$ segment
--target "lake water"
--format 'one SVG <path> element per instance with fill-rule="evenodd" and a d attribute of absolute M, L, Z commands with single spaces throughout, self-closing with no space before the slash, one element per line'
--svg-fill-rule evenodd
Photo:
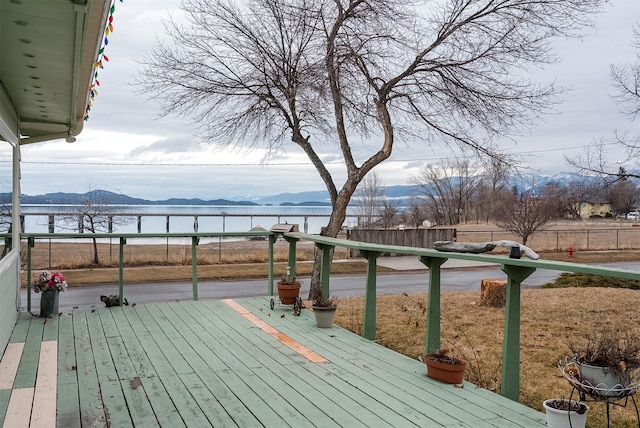
<path fill-rule="evenodd" d="M 295 207 L 291 206 L 255 206 L 151 205 L 132 205 L 119 207 L 111 214 L 126 213 L 127 224 L 114 227 L 113 232 L 130 233 L 138 233 L 138 217 L 140 217 L 140 233 L 192 233 L 197 226 L 197 232 L 246 232 L 259 225 L 268 230 L 275 224 L 280 223 L 298 224 L 300 231 L 317 235 L 327 222 L 332 207 L 324 206 Z M 63 214 L 77 212 L 72 205 L 22 205 L 22 212 L 25 216 L 25 233 L 47 233 L 49 229 L 49 215 L 55 215 L 54 232 L 76 232 L 73 228 L 77 226 L 72 223 L 64 223 Z M 344 226 L 354 226 L 356 221 L 354 213 L 347 211 L 353 217 L 347 217 Z"/>

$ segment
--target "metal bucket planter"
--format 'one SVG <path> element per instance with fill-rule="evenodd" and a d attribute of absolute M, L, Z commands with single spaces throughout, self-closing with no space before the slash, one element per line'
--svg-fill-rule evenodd
<path fill-rule="evenodd" d="M 594 388 L 598 395 L 605 397 L 614 397 L 622 395 L 626 387 L 632 383 L 628 372 L 617 372 L 609 367 L 594 366 L 578 362 L 577 365 L 583 383 L 587 383 Z"/>
<path fill-rule="evenodd" d="M 59 291 L 55 289 L 50 290 L 46 290 L 41 293 L 40 308 L 40 317 L 51 317 L 58 314 Z"/>

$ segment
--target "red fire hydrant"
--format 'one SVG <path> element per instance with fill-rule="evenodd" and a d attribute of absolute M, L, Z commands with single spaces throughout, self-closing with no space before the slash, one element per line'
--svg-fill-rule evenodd
<path fill-rule="evenodd" d="M 574 250 L 573 246 L 570 246 L 568 247 L 569 257 L 572 257 L 573 256 L 573 252 Z"/>

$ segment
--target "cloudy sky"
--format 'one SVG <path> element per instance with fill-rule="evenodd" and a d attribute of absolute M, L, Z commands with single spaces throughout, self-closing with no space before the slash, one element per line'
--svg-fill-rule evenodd
<path fill-rule="evenodd" d="M 160 20 L 179 13 L 176 0 L 126 0 L 116 3 L 112 33 L 105 53 L 109 58 L 99 76 L 101 84 L 88 122 L 74 144 L 58 141 L 30 145 L 22 147 L 22 193 L 32 195 L 61 191 L 82 193 L 92 188 L 102 188 L 131 196 L 157 200 L 174 197 L 211 199 L 274 194 L 324 189 L 324 185 L 302 153 L 292 150 L 265 165 L 262 151 L 242 152 L 222 152 L 199 144 L 188 122 L 173 117 L 158 119 L 156 103 L 138 95 L 132 83 L 141 66 L 136 62 L 147 54 L 158 38 L 166 37 Z M 611 99 L 612 87 L 608 76 L 610 64 L 633 61 L 636 53 L 631 45 L 633 24 L 640 19 L 640 2 L 636 0 L 617 0 L 596 20 L 596 28 L 587 30 L 581 39 L 557 41 L 556 48 L 563 61 L 543 71 L 540 76 L 569 88 L 556 114 L 545 118 L 532 131 L 503 143 L 503 148 L 517 154 L 524 162 L 524 172 L 546 175 L 571 170 L 562 159 L 579 151 L 592 140 L 609 135 L 616 130 L 640 131 L 640 119 L 632 123 L 620 113 L 620 108 Z M 396 145 L 392 158 L 375 169 L 385 185 L 408 184 L 424 166 L 450 154 L 427 147 L 407 147 Z M 53 167 L 57 174 L 47 174 L 44 181 L 42 171 Z M 283 167 L 282 162 L 296 165 Z"/>

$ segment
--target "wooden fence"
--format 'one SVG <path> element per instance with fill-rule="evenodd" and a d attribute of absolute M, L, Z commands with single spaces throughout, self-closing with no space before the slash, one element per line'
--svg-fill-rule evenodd
<path fill-rule="evenodd" d="M 536 251 L 560 252 L 565 251 L 572 247 L 574 251 L 595 251 L 640 249 L 640 227 L 630 227 L 626 228 L 606 229 L 545 230 L 536 232 L 527 240 L 527 245 Z M 511 233 L 504 231 L 457 231 L 457 241 L 476 242 L 481 242 L 499 240 L 512 240 L 521 242 L 520 238 Z"/>
<path fill-rule="evenodd" d="M 436 241 L 442 241 L 453 240 L 456 232 L 452 227 L 451 229 L 415 229 L 393 230 L 352 229 L 348 235 L 348 239 L 356 241 L 385 245 L 403 246 L 419 248 L 433 248 Z M 357 256 L 357 250 L 351 249 L 351 256 Z M 390 255 L 386 253 L 382 255 Z"/>
<path fill-rule="evenodd" d="M 575 251 L 640 250 L 640 227 L 629 227 L 627 228 L 603 229 L 544 230 L 535 232 L 527 241 L 527 246 L 539 252 L 559 252 L 568 251 L 570 246 Z M 460 242 L 483 242 L 499 240 L 510 240 L 521 242 L 520 238 L 510 232 L 497 230 L 489 231 L 460 231 L 453 228 L 449 229 L 416 229 L 394 230 L 374 230 L 354 229 L 349 232 L 348 239 L 356 241 L 385 245 L 392 245 L 422 248 L 433 248 L 436 241 L 456 240 Z M 357 256 L 352 249 L 352 256 Z"/>

